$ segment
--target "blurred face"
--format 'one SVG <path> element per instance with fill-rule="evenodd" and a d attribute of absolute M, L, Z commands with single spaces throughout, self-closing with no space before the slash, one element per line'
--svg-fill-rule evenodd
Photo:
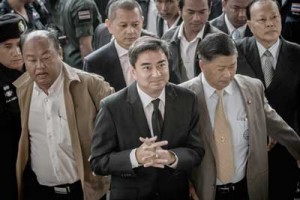
<path fill-rule="evenodd" d="M 57 78 L 61 70 L 62 66 L 62 57 L 61 50 L 56 50 L 51 42 L 45 37 L 40 36 L 36 36 L 29 39 L 24 43 L 23 49 L 24 61 L 28 72 L 30 76 L 43 91 L 47 94 L 47 91 Z"/>
<path fill-rule="evenodd" d="M 134 67 L 133 70 L 133 76 L 136 81 L 141 89 L 150 96 L 154 98 L 158 97 L 165 86 L 169 79 L 168 60 L 166 56 L 163 51 L 159 50 L 160 51 L 145 51 L 141 53 L 138 57 Z"/>
<path fill-rule="evenodd" d="M 238 28 L 246 24 L 247 19 L 246 14 L 246 9 L 250 2 L 250 0 L 222 0 L 223 10 L 226 14 L 228 18 L 232 25 L 236 28 Z"/>
<path fill-rule="evenodd" d="M 207 0 L 185 0 L 185 3 L 182 10 L 182 18 L 184 22 L 184 31 L 196 34 L 201 31 L 203 27 L 208 20 L 209 13 L 210 13 L 208 4 Z"/>
<path fill-rule="evenodd" d="M 10 39 L 0 43 L 0 63 L 6 67 L 11 69 L 20 70 L 22 69 L 23 65 L 23 60 L 20 49 L 19 45 L 20 39 Z"/>
<path fill-rule="evenodd" d="M 156 7 L 160 16 L 165 20 L 169 20 L 176 19 L 178 17 L 179 13 L 178 0 L 156 0 Z"/>
<path fill-rule="evenodd" d="M 211 61 L 202 60 L 198 61 L 200 62 L 201 69 L 204 74 L 205 77 L 210 85 L 214 88 L 218 90 L 220 90 L 224 88 L 229 85 L 229 84 L 233 79 L 236 72 L 237 66 L 237 55 L 234 55 L 230 56 L 218 56 Z"/>
<path fill-rule="evenodd" d="M 142 28 L 143 21 L 143 17 L 140 15 L 139 10 L 136 8 L 132 10 L 120 9 L 116 9 L 116 15 L 114 19 L 108 19 L 106 20 L 106 24 L 108 28 L 110 33 L 114 36 L 119 45 L 126 49 L 128 49 L 135 40 L 140 37 Z"/>
<path fill-rule="evenodd" d="M 252 19 L 247 21 L 249 27 L 253 34 L 257 40 L 259 42 L 266 48 L 268 48 L 274 44 L 278 39 L 281 33 L 282 26 L 281 25 L 281 17 L 277 6 L 274 2 L 270 1 L 264 1 L 262 2 L 258 2 L 253 4 L 250 11 L 251 18 Z"/>

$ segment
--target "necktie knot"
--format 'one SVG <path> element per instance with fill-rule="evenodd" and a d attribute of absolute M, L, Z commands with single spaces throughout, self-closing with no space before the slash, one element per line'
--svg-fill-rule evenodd
<path fill-rule="evenodd" d="M 154 110 L 158 110 L 160 99 L 156 99 L 152 101 L 153 106 Z"/>
<path fill-rule="evenodd" d="M 237 29 L 235 29 L 232 33 L 232 39 L 236 40 L 241 38 L 241 34 L 239 30 Z"/>
<path fill-rule="evenodd" d="M 224 90 L 223 89 L 221 90 L 215 90 L 217 95 L 218 95 L 219 98 L 222 98 L 223 96 Z"/>
<path fill-rule="evenodd" d="M 267 49 L 264 53 L 264 57 L 265 56 L 268 58 L 272 57 L 272 55 L 270 51 L 268 50 Z"/>

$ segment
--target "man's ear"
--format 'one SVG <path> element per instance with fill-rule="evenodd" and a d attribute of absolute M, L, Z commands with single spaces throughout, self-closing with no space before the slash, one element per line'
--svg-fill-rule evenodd
<path fill-rule="evenodd" d="M 106 19 L 105 22 L 105 24 L 111 34 L 113 34 L 112 31 L 112 21 L 110 19 Z"/>
<path fill-rule="evenodd" d="M 202 72 L 205 71 L 205 66 L 206 68 L 205 63 L 201 58 L 199 61 L 199 67 Z"/>
<path fill-rule="evenodd" d="M 132 65 L 131 68 L 131 73 L 135 81 L 136 79 L 137 81 L 136 75 L 136 71 L 134 67 Z"/>
<path fill-rule="evenodd" d="M 251 20 L 247 20 L 247 22 L 246 22 L 248 27 L 249 27 L 250 30 L 253 34 L 252 29 L 252 21 Z"/>
<path fill-rule="evenodd" d="M 61 46 L 59 45 L 58 53 L 60 58 L 63 60 L 63 50 Z"/>

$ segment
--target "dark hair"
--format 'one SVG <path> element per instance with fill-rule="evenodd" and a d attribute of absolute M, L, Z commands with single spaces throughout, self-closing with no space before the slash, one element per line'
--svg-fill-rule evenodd
<path fill-rule="evenodd" d="M 252 0 L 248 6 L 247 5 L 246 12 L 246 16 L 248 20 L 251 20 L 251 13 L 250 15 L 251 8 L 254 4 L 260 2 L 269 1 L 274 2 L 277 6 L 279 13 L 280 11 L 280 7 L 279 3 L 275 0 Z"/>
<path fill-rule="evenodd" d="M 167 58 L 168 60 L 169 56 L 169 51 L 167 42 L 153 37 L 147 36 L 143 36 L 139 38 L 138 38 L 130 47 L 128 51 L 129 59 L 130 62 L 133 67 L 135 67 L 135 64 L 139 55 L 144 52 L 147 51 L 159 51 L 159 50 L 163 51 Z"/>
<path fill-rule="evenodd" d="M 233 55 L 238 54 L 234 40 L 231 39 L 227 34 L 223 33 L 214 33 L 207 35 L 200 43 L 197 50 L 199 59 L 203 59 L 209 61 L 211 61 L 218 56 L 229 56 Z"/>
<path fill-rule="evenodd" d="M 178 0 L 179 2 L 179 4 L 178 4 L 181 11 L 182 11 L 185 3 L 185 0 Z M 211 0 L 207 0 L 208 4 L 208 7 L 211 8 Z"/>
<path fill-rule="evenodd" d="M 48 39 L 48 40 L 53 46 L 57 52 L 60 48 L 60 44 L 59 41 L 54 33 L 49 31 L 43 30 L 34 30 L 36 31 L 32 31 L 22 36 L 20 42 L 21 50 L 23 50 L 24 43 L 28 40 L 34 37 L 43 37 Z"/>
<path fill-rule="evenodd" d="M 130 11 L 136 9 L 134 8 L 138 8 L 141 17 L 142 15 L 143 17 L 143 13 L 141 7 L 137 1 L 133 0 L 112 0 L 108 5 L 108 14 L 107 12 L 108 19 L 112 20 L 115 19 L 116 15 L 116 11 L 119 9 L 130 10 Z"/>

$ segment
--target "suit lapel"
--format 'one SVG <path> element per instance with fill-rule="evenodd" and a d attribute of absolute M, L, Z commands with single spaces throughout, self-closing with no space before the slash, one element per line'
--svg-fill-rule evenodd
<path fill-rule="evenodd" d="M 212 125 L 210 119 L 209 113 L 207 107 L 204 90 L 202 82 L 202 78 L 201 73 L 195 81 L 197 83 L 193 84 L 196 86 L 193 89 L 193 90 L 196 94 L 198 98 L 198 102 L 200 115 L 199 117 L 200 123 L 200 133 L 205 136 L 203 138 L 203 139 L 208 141 L 206 143 L 211 145 L 208 145 L 214 155 L 215 158 L 216 156 L 216 150 L 213 131 Z"/>
<path fill-rule="evenodd" d="M 110 78 L 113 80 L 113 83 L 119 83 L 118 86 L 117 88 L 116 86 L 116 90 L 119 90 L 127 86 L 126 85 L 126 84 L 122 69 L 120 61 L 116 48 L 114 44 L 114 41 L 111 41 L 108 52 L 111 54 L 107 56 L 111 58 L 109 60 L 112 62 L 111 66 L 108 67 L 111 69 L 109 69 L 111 76 Z"/>
<path fill-rule="evenodd" d="M 287 77 L 286 74 L 289 73 L 294 73 L 292 72 L 287 72 L 291 69 L 290 68 L 285 66 L 289 66 L 289 63 L 287 63 L 291 60 L 289 57 L 290 53 L 287 49 L 287 46 L 285 41 L 281 38 L 281 40 L 279 48 L 279 54 L 273 78 L 271 83 L 267 89 L 267 91 L 271 90 L 274 88 L 276 89 L 279 84 L 280 84 L 282 80 L 286 81 L 286 78 L 281 78 L 283 75 L 283 77 Z"/>
<path fill-rule="evenodd" d="M 165 113 L 163 118 L 164 120 L 162 131 L 162 134 L 160 139 L 169 139 L 173 137 L 174 137 L 174 128 L 173 124 L 174 122 L 173 118 L 176 117 L 177 109 L 176 103 L 175 103 L 177 95 L 177 94 L 172 85 L 171 84 L 167 84 L 165 88 L 166 97 L 165 102 Z"/>
<path fill-rule="evenodd" d="M 129 111 L 128 116 L 132 116 L 133 122 L 133 126 L 136 126 L 138 131 L 139 136 L 146 138 L 144 137 L 146 137 L 150 138 L 151 136 L 150 130 L 148 125 L 146 117 L 144 111 L 142 103 L 138 94 L 137 89 L 136 82 L 135 82 L 129 86 L 128 89 L 127 101 L 129 104 Z"/>
<path fill-rule="evenodd" d="M 256 124 L 255 119 L 255 110 L 256 112 L 254 105 L 255 105 L 255 101 L 253 99 L 254 95 L 255 97 L 256 95 L 252 93 L 253 89 L 254 88 L 249 88 L 250 86 L 246 83 L 248 82 L 242 81 L 244 80 L 238 77 L 240 76 L 235 76 L 234 82 L 235 81 L 240 90 L 245 107 L 246 111 L 248 124 L 249 142 L 249 150 L 248 155 L 250 155 L 252 150 L 256 150 L 251 148 L 256 146 L 255 145 L 253 139 L 254 137 L 251 136 L 255 129 L 255 127 L 252 127 Z M 250 123 L 250 122 L 255 122 L 254 123 Z"/>
<path fill-rule="evenodd" d="M 254 37 L 251 37 L 249 40 L 249 47 L 248 49 L 252 50 L 245 54 L 245 55 L 247 62 L 250 65 L 256 76 L 258 78 L 261 80 L 264 80 L 264 76 L 262 70 L 261 60 L 259 56 L 258 48 L 256 44 L 256 41 Z"/>

